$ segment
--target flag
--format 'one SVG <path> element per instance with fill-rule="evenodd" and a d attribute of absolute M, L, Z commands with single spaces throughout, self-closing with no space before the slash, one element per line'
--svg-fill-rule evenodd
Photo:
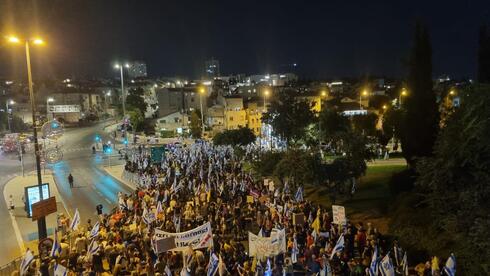
<path fill-rule="evenodd" d="M 332 259 L 334 255 L 338 252 L 339 252 L 343 251 L 344 247 L 344 237 L 342 233 L 338 240 L 335 246 L 332 251 L 330 259 Z"/>
<path fill-rule="evenodd" d="M 90 239 L 94 239 L 97 235 L 98 236 L 100 228 L 100 222 L 98 222 L 100 221 L 96 222 L 90 232 L 90 236 L 89 237 Z"/>
<path fill-rule="evenodd" d="M 409 274 L 408 267 L 407 254 L 405 251 L 401 264 L 402 268 L 402 272 L 401 274 L 405 276 L 408 276 Z"/>
<path fill-rule="evenodd" d="M 78 209 L 76 209 L 75 213 L 72 219 L 72 221 L 70 225 L 70 228 L 72 231 L 77 230 L 80 223 L 80 215 Z"/>
<path fill-rule="evenodd" d="M 175 226 L 175 228 L 177 233 L 180 232 L 180 223 L 181 221 L 180 216 L 175 216 L 175 214 L 173 218 L 173 222 Z"/>
<path fill-rule="evenodd" d="M 158 201 L 156 210 L 157 214 L 163 213 L 163 210 L 161 201 Z"/>
<path fill-rule="evenodd" d="M 390 255 L 390 253 L 389 251 L 381 261 L 380 263 L 379 270 L 380 271 L 382 276 L 395 276 L 395 273 L 393 264 L 389 255 Z"/>
<path fill-rule="evenodd" d="M 96 241 L 94 240 L 93 239 L 89 245 L 87 252 L 87 255 L 91 255 L 95 254 L 99 251 L 100 247 Z"/>
<path fill-rule="evenodd" d="M 371 262 L 369 269 L 369 275 L 372 276 L 376 276 L 378 271 L 378 260 L 379 256 L 377 245 L 376 247 L 375 245 L 374 250 L 372 257 Z"/>
<path fill-rule="evenodd" d="M 452 252 L 451 254 L 447 260 L 445 265 L 443 269 L 446 273 L 446 274 L 450 276 L 454 276 L 456 272 L 456 261 L 455 256 Z"/>
<path fill-rule="evenodd" d="M 50 257 L 53 258 L 57 256 L 55 255 L 60 255 L 62 249 L 58 241 L 57 235 L 58 237 L 57 231 L 55 230 L 53 243 L 52 248 L 50 253 Z"/>
<path fill-rule="evenodd" d="M 224 261 L 222 259 L 221 255 L 219 255 L 218 267 L 218 271 L 219 275 L 220 276 L 226 275 L 227 269 L 226 271 L 226 267 Z"/>
<path fill-rule="evenodd" d="M 54 276 L 66 276 L 68 272 L 68 269 L 65 267 L 57 263 L 55 263 L 54 268 Z"/>
<path fill-rule="evenodd" d="M 332 271 L 329 263 L 325 255 L 321 257 L 323 258 L 322 259 L 321 270 L 319 275 L 322 276 L 331 275 Z"/>
<path fill-rule="evenodd" d="M 267 260 L 266 269 L 264 273 L 264 276 L 272 276 L 272 270 L 270 262 L 270 261 L 269 257 Z"/>
<path fill-rule="evenodd" d="M 291 259 L 293 264 L 296 263 L 297 263 L 297 255 L 299 252 L 297 242 L 296 236 L 294 236 L 293 246 L 291 254 Z"/>
<path fill-rule="evenodd" d="M 318 234 L 320 233 L 320 221 L 319 216 L 317 216 L 311 225 L 311 228 L 313 228 L 317 235 Z"/>
<path fill-rule="evenodd" d="M 260 228 L 258 235 L 260 237 L 264 237 L 262 228 Z"/>
<path fill-rule="evenodd" d="M 295 195 L 295 198 L 296 202 L 302 202 L 303 200 L 303 190 L 301 186 L 299 187 L 298 188 L 298 189 Z"/>
<path fill-rule="evenodd" d="M 22 260 L 20 267 L 20 275 L 25 275 L 29 268 L 29 266 L 34 259 L 34 255 L 32 253 L 28 248 Z"/>
<path fill-rule="evenodd" d="M 146 207 L 145 207 L 143 211 L 142 218 L 144 222 L 148 225 L 154 222 L 155 218 L 155 214 L 151 212 L 150 213 Z"/>
<path fill-rule="evenodd" d="M 208 265 L 207 276 L 214 276 L 216 273 L 218 269 L 219 262 L 219 258 L 213 253 L 212 254 L 210 257 L 209 263 Z"/>
<path fill-rule="evenodd" d="M 167 276 L 172 276 L 172 273 L 168 265 L 166 265 L 164 270 Z"/>

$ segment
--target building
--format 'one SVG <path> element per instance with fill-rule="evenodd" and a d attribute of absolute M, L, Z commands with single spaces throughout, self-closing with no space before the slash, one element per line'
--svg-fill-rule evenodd
<path fill-rule="evenodd" d="M 219 62 L 220 61 L 213 58 L 211 59 L 206 61 L 205 64 L 205 76 L 210 79 L 213 79 L 220 76 L 220 66 Z"/>
<path fill-rule="evenodd" d="M 183 114 L 180 112 L 175 112 L 162 117 L 161 117 L 156 120 L 155 130 L 157 133 L 170 132 L 177 133 L 181 133 L 187 130 L 190 122 L 190 118 L 187 114 Z"/>
<path fill-rule="evenodd" d="M 225 122 L 225 128 L 228 130 L 237 129 L 241 127 L 245 127 L 248 125 L 246 112 L 244 108 L 243 101 L 242 97 L 235 97 L 229 96 L 231 97 L 225 97 L 224 100 L 225 104 L 224 108 Z"/>
<path fill-rule="evenodd" d="M 156 97 L 158 102 L 158 117 L 163 117 L 169 114 L 177 112 L 189 113 L 190 112 L 197 109 L 201 109 L 201 99 L 202 101 L 202 109 L 204 110 L 204 114 L 206 114 L 207 108 L 207 93 L 204 95 L 199 95 L 197 87 L 185 87 L 181 88 L 155 88 Z"/>
<path fill-rule="evenodd" d="M 257 102 L 249 102 L 247 105 L 246 111 L 247 127 L 251 129 L 256 136 L 260 136 L 261 132 L 262 122 L 261 123 L 262 115 L 263 111 L 264 111 L 263 107 L 264 106 L 260 107 Z"/>
<path fill-rule="evenodd" d="M 224 107 L 221 105 L 214 105 L 207 110 L 206 117 L 205 122 L 206 120 L 206 125 L 212 129 L 212 135 L 214 135 L 219 132 L 225 130 L 225 114 Z"/>
<path fill-rule="evenodd" d="M 128 74 L 129 78 L 133 79 L 140 78 L 146 78 L 147 76 L 147 68 L 146 63 L 140 61 L 136 61 L 132 63 L 128 69 Z"/>

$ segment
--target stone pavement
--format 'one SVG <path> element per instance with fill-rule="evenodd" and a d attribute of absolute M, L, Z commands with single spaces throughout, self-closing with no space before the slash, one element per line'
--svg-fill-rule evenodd
<path fill-rule="evenodd" d="M 35 185 L 37 184 L 37 175 L 34 173 L 28 173 L 25 177 L 19 176 L 12 178 L 5 186 L 3 191 L 6 204 L 8 205 L 10 201 L 9 198 L 11 194 L 16 208 L 10 212 L 10 216 L 13 227 L 16 234 L 16 238 L 18 243 L 19 248 L 1 248 L 4 250 L 14 250 L 21 255 L 21 252 L 25 252 L 25 248 L 29 248 L 37 253 L 37 243 L 38 235 L 37 222 L 28 217 L 27 216 L 22 199 L 25 187 Z M 48 232 L 48 236 L 52 235 L 56 226 L 56 220 L 57 214 L 62 213 L 67 214 L 63 200 L 60 195 L 51 172 L 47 172 L 41 176 L 44 184 L 49 182 L 50 196 L 56 196 L 57 206 L 57 213 L 50 214 L 46 218 L 46 224 Z"/>

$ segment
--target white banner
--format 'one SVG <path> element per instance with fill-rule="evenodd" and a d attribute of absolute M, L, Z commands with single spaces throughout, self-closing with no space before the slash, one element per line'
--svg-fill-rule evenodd
<path fill-rule="evenodd" d="M 188 231 L 179 233 L 172 233 L 166 232 L 155 228 L 155 236 L 156 240 L 171 237 L 175 237 L 175 248 L 171 251 L 180 251 L 187 250 L 190 245 L 192 249 L 207 248 L 213 245 L 213 239 L 211 226 L 209 221 L 205 224 Z"/>
<path fill-rule="evenodd" d="M 333 221 L 334 224 L 345 224 L 346 222 L 345 207 L 343 206 L 336 205 L 332 205 Z"/>
<path fill-rule="evenodd" d="M 80 105 L 49 105 L 49 112 L 54 113 L 76 113 L 80 112 Z"/>
<path fill-rule="evenodd" d="M 271 232 L 271 237 L 260 237 L 250 232 L 249 233 L 249 256 L 255 256 L 260 257 L 277 255 L 281 253 L 286 253 L 286 235 L 284 230 L 273 229 L 272 234 Z"/>

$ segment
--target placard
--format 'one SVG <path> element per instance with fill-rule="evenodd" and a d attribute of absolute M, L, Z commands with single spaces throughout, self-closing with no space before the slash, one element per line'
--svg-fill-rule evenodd
<path fill-rule="evenodd" d="M 336 205 L 332 205 L 333 223 L 336 224 L 344 224 L 346 223 L 345 208 L 344 206 Z"/>
<path fill-rule="evenodd" d="M 30 217 L 32 213 L 32 204 L 33 204 L 40 201 L 44 199 L 48 199 L 50 197 L 49 184 L 47 183 L 43 183 L 40 189 L 39 185 L 29 186 L 24 188 L 25 193 L 25 197 L 27 204 L 28 209 L 27 210 L 28 216 Z M 42 195 L 41 193 L 42 190 Z"/>
<path fill-rule="evenodd" d="M 293 214 L 293 224 L 296 225 L 303 225 L 305 222 L 305 217 L 304 213 L 297 213 Z"/>
<path fill-rule="evenodd" d="M 254 197 L 252 196 L 247 196 L 247 203 L 254 203 Z"/>
<path fill-rule="evenodd" d="M 213 238 L 211 226 L 210 222 L 206 223 L 189 231 L 178 233 L 172 233 L 163 231 L 159 229 L 155 229 L 155 237 L 156 241 L 163 238 L 175 237 L 175 242 L 174 251 L 180 251 L 187 250 L 190 245 L 192 249 L 207 248 L 213 245 Z"/>
<path fill-rule="evenodd" d="M 32 204 L 32 220 L 34 221 L 41 217 L 44 217 L 52 213 L 58 212 L 57 211 L 57 206 L 55 197 L 54 196 L 47 199 Z"/>

